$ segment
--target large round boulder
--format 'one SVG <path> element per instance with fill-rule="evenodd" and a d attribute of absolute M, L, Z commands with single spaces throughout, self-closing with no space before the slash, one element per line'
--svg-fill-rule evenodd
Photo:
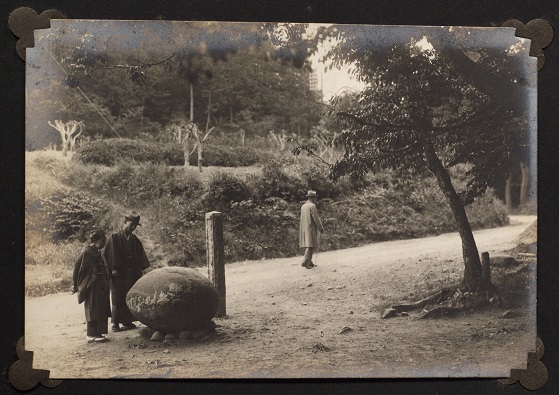
<path fill-rule="evenodd" d="M 141 322 L 151 328 L 165 333 L 204 328 L 208 327 L 217 310 L 219 302 L 219 295 L 217 290 L 209 280 L 194 269 L 182 267 L 163 267 L 152 271 L 140 278 L 133 286 L 127 294 L 126 302 L 132 314 Z"/>

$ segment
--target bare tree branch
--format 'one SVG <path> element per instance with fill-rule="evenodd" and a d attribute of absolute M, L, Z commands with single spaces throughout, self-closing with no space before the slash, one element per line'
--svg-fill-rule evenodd
<path fill-rule="evenodd" d="M 286 141 L 292 141 L 296 143 L 297 147 L 292 150 L 293 154 L 296 155 L 303 151 L 307 152 L 308 155 L 313 157 L 328 166 L 331 167 L 332 165 L 324 160 L 324 159 L 314 153 L 311 146 L 309 145 L 301 145 L 299 141 L 294 138 L 290 138 Z"/>

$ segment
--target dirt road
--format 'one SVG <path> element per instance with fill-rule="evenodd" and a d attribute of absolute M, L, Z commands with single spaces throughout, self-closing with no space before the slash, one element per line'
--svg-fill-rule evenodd
<path fill-rule="evenodd" d="M 433 320 L 414 320 L 411 316 L 380 320 L 380 312 L 389 304 L 415 298 L 441 286 L 458 282 L 462 276 L 461 245 L 457 232 L 428 238 L 377 243 L 357 248 L 322 253 L 316 258 L 317 268 L 308 271 L 300 266 L 300 257 L 229 264 L 226 268 L 228 318 L 214 320 L 218 324 L 217 333 L 208 341 L 152 342 L 144 339 L 135 331 L 110 333 L 111 341 L 103 344 L 86 344 L 83 306 L 77 304 L 75 295 L 65 293 L 26 299 L 25 348 L 34 352 L 34 367 L 51 371 L 51 378 L 163 377 L 167 378 L 280 377 L 341 377 L 508 376 L 511 368 L 522 368 L 526 362 L 527 351 L 532 350 L 535 333 L 535 306 L 528 306 L 528 295 L 523 306 L 512 306 L 512 318 L 503 318 L 503 310 L 489 309 L 456 317 Z M 487 251 L 493 255 L 513 248 L 515 239 L 536 218 L 531 216 L 511 217 L 511 225 L 502 228 L 476 231 L 475 236 L 480 252 Z"/>

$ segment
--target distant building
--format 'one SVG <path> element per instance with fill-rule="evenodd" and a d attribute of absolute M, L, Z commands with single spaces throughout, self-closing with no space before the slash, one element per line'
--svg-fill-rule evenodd
<path fill-rule="evenodd" d="M 318 74 L 316 70 L 312 70 L 308 75 L 309 90 L 317 92 L 321 95 L 319 96 L 322 97 L 322 87 L 320 83 L 319 84 L 319 79 Z"/>
<path fill-rule="evenodd" d="M 320 90 L 318 84 L 318 76 L 316 72 L 316 71 L 313 70 L 313 71 L 309 73 L 309 86 L 310 90 L 318 91 Z"/>

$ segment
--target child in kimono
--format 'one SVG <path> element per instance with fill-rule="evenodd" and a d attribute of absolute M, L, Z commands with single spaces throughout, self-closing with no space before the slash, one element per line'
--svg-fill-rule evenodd
<path fill-rule="evenodd" d="M 99 251 L 105 246 L 107 238 L 105 233 L 101 230 L 97 230 L 89 235 L 90 244 L 83 249 L 78 256 L 75 265 L 73 279 L 73 292 L 78 294 L 78 303 L 84 303 L 86 322 L 87 320 L 87 333 L 86 338 L 87 342 L 103 342 L 107 340 L 106 334 L 108 333 L 108 319 L 111 315 L 110 302 L 109 274 L 103 257 Z"/>

